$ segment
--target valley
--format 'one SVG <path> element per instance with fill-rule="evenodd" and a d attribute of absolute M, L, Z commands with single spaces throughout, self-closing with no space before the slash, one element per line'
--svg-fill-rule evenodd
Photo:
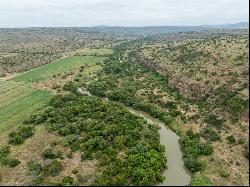
<path fill-rule="evenodd" d="M 0 32 L 1 49 L 0 58 L 0 114 L 0 185 L 134 185 L 245 185 L 249 185 L 249 121 L 248 117 L 249 85 L 248 79 L 249 73 L 249 39 L 248 30 L 224 30 L 198 31 L 142 36 L 99 32 L 95 33 L 52 29 L 10 30 Z M 11 33 L 15 33 L 14 43 L 23 42 L 23 46 L 10 44 L 7 39 Z M 28 37 L 23 33 L 31 33 Z"/>

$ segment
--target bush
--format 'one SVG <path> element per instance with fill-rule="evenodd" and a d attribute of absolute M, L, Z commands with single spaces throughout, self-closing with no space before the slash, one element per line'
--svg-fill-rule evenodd
<path fill-rule="evenodd" d="M 40 173 L 41 169 L 42 171 L 42 166 L 38 163 L 37 163 L 33 160 L 31 160 L 27 162 L 27 167 L 30 173 L 31 172 L 35 172 L 36 174 Z"/>
<path fill-rule="evenodd" d="M 212 146 L 208 144 L 200 143 L 200 139 L 198 134 L 194 133 L 193 132 L 190 128 L 186 133 L 181 139 L 180 142 L 181 148 L 183 152 L 184 160 L 185 165 L 193 172 L 195 172 L 202 171 L 205 167 L 205 163 L 198 158 L 202 155 L 211 155 L 213 152 L 213 148 Z"/>
<path fill-rule="evenodd" d="M 243 151 L 245 158 L 249 159 L 249 143 L 245 145 L 244 148 L 244 153 Z"/>
<path fill-rule="evenodd" d="M 199 154 L 204 155 L 208 156 L 206 155 L 212 155 L 213 151 L 213 149 L 212 145 L 203 143 L 198 145 L 199 153 Z"/>
<path fill-rule="evenodd" d="M 1 147 L 0 148 L 0 158 L 4 157 L 10 154 L 10 147 L 8 146 L 3 146 Z"/>
<path fill-rule="evenodd" d="M 28 138 L 32 136 L 33 136 L 35 128 L 34 127 L 29 125 L 27 125 L 19 127 L 17 131 L 13 131 L 10 133 L 9 134 L 9 143 L 12 144 L 17 145 L 21 144 Z"/>
<path fill-rule="evenodd" d="M 233 144 L 237 141 L 236 140 L 233 135 L 229 135 L 231 136 L 226 137 L 226 139 L 228 143 L 229 144 Z"/>
<path fill-rule="evenodd" d="M 234 97 L 233 97 L 227 100 L 226 102 L 226 106 L 230 107 L 229 108 L 229 112 L 232 114 L 236 114 L 238 115 L 240 114 L 247 108 L 248 102 L 237 96 L 236 96 Z"/>
<path fill-rule="evenodd" d="M 221 177 L 224 178 L 228 178 L 229 177 L 229 173 L 227 171 L 223 170 L 222 170 L 219 172 Z"/>
<path fill-rule="evenodd" d="M 199 172 L 197 173 L 193 176 L 192 177 L 190 184 L 190 186 L 213 186 L 213 185 L 209 178 L 202 173 Z"/>
<path fill-rule="evenodd" d="M 203 129 L 202 130 L 200 134 L 203 138 L 209 141 L 216 141 L 220 140 L 220 136 L 217 132 L 210 129 L 210 128 L 207 127 Z"/>
<path fill-rule="evenodd" d="M 74 180 L 73 178 L 69 176 L 65 176 L 62 180 L 61 183 L 63 186 L 70 185 L 72 185 Z"/>
<path fill-rule="evenodd" d="M 61 164 L 62 163 L 56 160 L 52 160 L 49 164 L 44 167 L 43 168 L 43 174 L 46 176 L 57 176 L 63 169 L 63 165 Z"/>
<path fill-rule="evenodd" d="M 44 177 L 42 176 L 38 176 L 32 180 L 32 185 L 36 186 L 41 185 L 44 181 Z"/>
<path fill-rule="evenodd" d="M 77 86 L 71 81 L 68 82 L 63 86 L 63 90 L 67 91 L 71 91 L 72 93 L 76 93 L 77 91 Z"/>
<path fill-rule="evenodd" d="M 77 181 L 80 183 L 83 183 L 88 181 L 88 176 L 85 176 L 81 174 L 77 174 L 76 177 L 77 177 Z"/>
<path fill-rule="evenodd" d="M 10 151 L 10 147 L 8 146 L 2 146 L 4 147 L 0 147 L 0 164 L 5 166 L 14 167 L 20 164 L 21 162 L 17 159 L 11 158 L 9 157 Z"/>
<path fill-rule="evenodd" d="M 62 153 L 60 151 L 54 152 L 53 153 L 52 149 L 45 149 L 42 154 L 42 157 L 45 159 L 53 159 L 58 158 L 62 156 Z"/>
<path fill-rule="evenodd" d="M 202 161 L 198 159 L 196 159 L 193 157 L 186 157 L 185 159 L 184 157 L 184 162 L 187 168 L 191 170 L 190 171 L 194 173 L 199 171 L 203 171 L 205 168 L 205 163 Z"/>
<path fill-rule="evenodd" d="M 10 159 L 8 160 L 8 164 L 10 167 L 14 167 L 20 164 L 21 162 L 17 159 Z"/>
<path fill-rule="evenodd" d="M 206 122 L 204 123 L 210 124 L 217 128 L 221 128 L 223 124 L 223 120 L 218 118 L 215 114 L 210 114 L 206 116 L 204 121 Z"/>
<path fill-rule="evenodd" d="M 78 170 L 76 168 L 72 170 L 72 172 L 73 174 L 77 174 L 78 172 Z"/>

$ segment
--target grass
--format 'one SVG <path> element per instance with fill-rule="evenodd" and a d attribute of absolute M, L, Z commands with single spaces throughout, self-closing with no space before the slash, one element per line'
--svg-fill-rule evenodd
<path fill-rule="evenodd" d="M 113 54 L 113 50 L 104 48 L 100 49 L 95 49 L 85 48 L 83 49 L 77 50 L 76 54 L 82 55 L 95 56 L 104 56 Z"/>
<path fill-rule="evenodd" d="M 52 94 L 44 90 L 35 89 L 33 88 L 28 84 L 24 84 L 20 82 L 8 81 L 0 80 L 0 131 L 0 135 L 7 132 L 16 126 L 23 120 L 37 109 L 42 106 L 49 101 L 52 95 Z M 11 88 L 12 89 L 8 89 L 7 85 Z"/>
<path fill-rule="evenodd" d="M 78 69 L 78 68 L 84 64 L 91 64 L 101 62 L 105 59 L 104 57 L 84 56 L 70 56 L 72 57 L 67 57 L 63 59 L 55 61 L 51 63 L 32 70 L 22 74 L 14 78 L 13 80 L 18 81 L 33 82 L 37 81 L 48 80 L 53 78 L 53 75 L 62 74 L 66 72 Z"/>

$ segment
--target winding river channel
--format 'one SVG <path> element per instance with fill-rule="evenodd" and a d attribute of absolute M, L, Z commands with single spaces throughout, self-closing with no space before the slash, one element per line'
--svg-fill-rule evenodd
<path fill-rule="evenodd" d="M 189 184 L 191 179 L 191 173 L 185 168 L 181 150 L 179 143 L 179 136 L 178 136 L 159 120 L 153 117 L 147 113 L 143 111 L 133 109 L 133 108 L 125 106 L 125 105 L 119 102 L 114 102 L 120 104 L 132 113 L 140 116 L 144 118 L 149 123 L 158 125 L 160 127 L 159 131 L 160 135 L 160 143 L 164 145 L 165 147 L 166 154 L 167 158 L 167 168 L 164 172 L 163 174 L 166 178 L 163 182 L 157 186 L 185 186 Z M 80 88 L 77 91 L 83 94 L 92 95 Z M 106 97 L 104 100 L 108 100 Z"/>

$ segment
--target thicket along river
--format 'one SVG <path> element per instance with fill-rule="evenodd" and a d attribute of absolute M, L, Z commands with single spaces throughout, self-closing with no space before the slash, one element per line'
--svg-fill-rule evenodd
<path fill-rule="evenodd" d="M 157 119 L 153 117 L 147 113 L 139 110 L 134 110 L 133 108 L 122 105 L 126 108 L 132 113 L 136 114 L 142 117 L 147 120 L 148 123 L 155 124 L 159 125 L 160 129 L 159 128 L 160 138 L 160 143 L 164 145 L 165 147 L 166 154 L 167 158 L 167 168 L 164 172 L 163 175 L 167 178 L 158 186 L 184 186 L 189 184 L 191 179 L 191 175 L 190 171 L 186 168 L 185 168 L 181 150 L 179 143 L 179 136 L 178 136 L 163 123 Z"/>

